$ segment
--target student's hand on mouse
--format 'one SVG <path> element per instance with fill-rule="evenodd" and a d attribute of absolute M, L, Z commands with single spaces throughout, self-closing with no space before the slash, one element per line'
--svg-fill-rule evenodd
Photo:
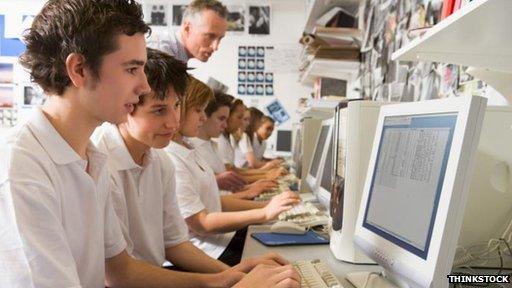
<path fill-rule="evenodd" d="M 257 266 L 239 282 L 232 288 L 257 288 L 261 287 L 270 288 L 300 288 L 300 276 L 298 272 L 290 265 L 282 266 L 277 266 L 261 264 Z"/>
<path fill-rule="evenodd" d="M 273 220 L 277 218 L 279 214 L 292 208 L 292 207 L 300 202 L 300 197 L 296 193 L 288 191 L 289 192 L 284 192 L 278 195 L 274 196 L 266 206 L 262 208 L 264 210 L 266 222 L 267 221 Z"/>
<path fill-rule="evenodd" d="M 262 256 L 249 258 L 243 260 L 237 265 L 232 268 L 236 269 L 236 270 L 241 272 L 248 273 L 258 265 L 263 264 L 273 266 L 281 266 L 290 264 L 290 262 L 288 261 L 278 253 L 269 253 Z"/>

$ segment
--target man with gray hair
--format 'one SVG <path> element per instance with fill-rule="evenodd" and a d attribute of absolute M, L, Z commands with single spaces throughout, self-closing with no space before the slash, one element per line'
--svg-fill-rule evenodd
<path fill-rule="evenodd" d="M 160 34 L 154 33 L 147 42 L 149 47 L 158 49 L 167 52 L 183 62 L 187 63 L 190 58 L 195 58 L 205 63 L 218 48 L 221 40 L 224 36 L 228 25 L 226 19 L 228 12 L 225 6 L 217 0 L 193 0 L 185 10 L 180 30 L 177 32 L 172 31 L 168 34 Z"/>

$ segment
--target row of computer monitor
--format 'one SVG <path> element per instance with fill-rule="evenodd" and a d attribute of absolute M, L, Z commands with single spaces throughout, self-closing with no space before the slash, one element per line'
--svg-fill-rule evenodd
<path fill-rule="evenodd" d="M 451 270 L 459 234 L 464 216 L 464 208 L 472 175 L 472 169 L 486 106 L 486 98 L 476 97 L 456 98 L 382 106 L 380 110 L 357 221 L 354 242 L 365 254 L 384 268 L 387 280 L 378 280 L 385 284 L 374 287 L 448 287 L 447 276 Z M 335 161 L 333 153 L 333 120 L 329 119 L 322 122 L 306 180 L 307 185 L 325 207 L 329 207 L 331 186 Z M 365 276 L 355 275 L 352 283 L 365 282 Z M 396 286 L 387 286 L 391 282 Z"/>

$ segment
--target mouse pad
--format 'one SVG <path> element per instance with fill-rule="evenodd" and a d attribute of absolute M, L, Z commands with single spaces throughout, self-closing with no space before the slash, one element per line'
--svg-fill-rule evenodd
<path fill-rule="evenodd" d="M 329 240 L 327 240 L 313 231 L 309 230 L 306 234 L 301 235 L 291 234 L 263 233 L 252 233 L 251 236 L 252 237 L 261 243 L 267 246 L 297 245 L 304 245 L 325 244 L 329 244 Z"/>

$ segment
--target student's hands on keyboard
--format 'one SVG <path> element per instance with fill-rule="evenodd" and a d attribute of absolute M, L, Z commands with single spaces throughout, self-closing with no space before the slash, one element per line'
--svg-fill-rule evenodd
<path fill-rule="evenodd" d="M 273 220 L 277 218 L 279 214 L 292 208 L 292 207 L 300 202 L 300 198 L 295 192 L 287 191 L 273 197 L 267 205 L 263 209 L 265 216 L 265 220 L 268 221 Z"/>

